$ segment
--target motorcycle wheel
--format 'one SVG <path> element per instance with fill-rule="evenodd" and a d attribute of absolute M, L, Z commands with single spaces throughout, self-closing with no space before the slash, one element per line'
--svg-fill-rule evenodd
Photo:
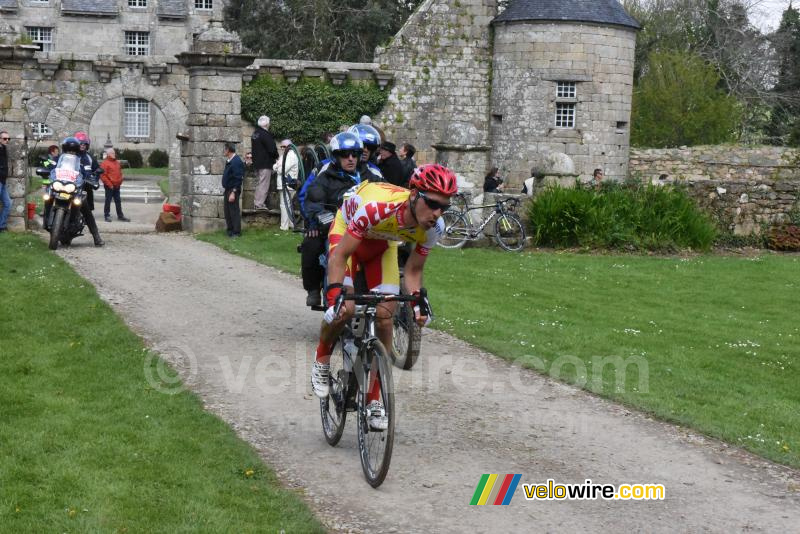
<path fill-rule="evenodd" d="M 56 208 L 56 210 L 52 226 L 50 230 L 49 249 L 52 250 L 57 250 L 59 242 L 59 238 L 62 232 L 65 214 L 64 208 Z"/>

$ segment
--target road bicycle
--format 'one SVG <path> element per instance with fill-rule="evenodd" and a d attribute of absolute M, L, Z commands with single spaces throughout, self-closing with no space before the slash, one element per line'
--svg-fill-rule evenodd
<path fill-rule="evenodd" d="M 483 230 L 490 222 L 494 221 L 494 240 L 504 249 L 510 251 L 518 251 L 523 248 L 525 241 L 525 233 L 524 226 L 514 211 L 520 201 L 515 198 L 509 198 L 493 204 L 468 207 L 465 211 L 450 209 L 442 214 L 445 224 L 445 233 L 437 244 L 445 248 L 460 248 L 468 241 L 474 241 L 484 236 Z M 468 212 L 485 208 L 495 208 L 476 228 L 471 224 Z"/>
<path fill-rule="evenodd" d="M 393 446 L 395 419 L 394 388 L 390 359 L 386 349 L 376 335 L 376 323 L 379 304 L 394 301 L 399 303 L 416 302 L 426 310 L 422 313 L 431 314 L 423 288 L 418 296 L 382 294 L 377 293 L 340 295 L 335 305 L 336 316 L 346 300 L 355 301 L 355 314 L 337 340 L 330 362 L 330 387 L 328 397 L 319 400 L 323 433 L 327 442 L 332 446 L 336 446 L 342 437 L 348 412 L 355 412 L 361 465 L 367 482 L 375 489 L 382 484 L 388 472 Z M 375 430 L 369 427 L 368 418 L 372 415 L 367 407 L 368 392 L 373 378 L 379 382 L 381 400 L 388 425 L 385 430 Z"/>

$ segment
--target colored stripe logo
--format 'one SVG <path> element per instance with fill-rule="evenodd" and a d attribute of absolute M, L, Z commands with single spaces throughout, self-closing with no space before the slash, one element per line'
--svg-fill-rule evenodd
<path fill-rule="evenodd" d="M 514 493 L 521 478 L 521 474 L 507 474 L 503 475 L 493 474 L 483 474 L 478 484 L 471 500 L 470 505 L 508 505 L 513 497 Z"/>

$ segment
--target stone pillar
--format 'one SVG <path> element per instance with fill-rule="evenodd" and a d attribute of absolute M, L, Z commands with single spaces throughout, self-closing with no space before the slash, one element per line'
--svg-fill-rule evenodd
<path fill-rule="evenodd" d="M 179 54 L 177 58 L 189 73 L 189 92 L 187 130 L 178 136 L 181 142 L 181 196 L 182 210 L 185 215 L 184 229 L 195 232 L 224 228 L 221 180 L 225 162 L 223 154 L 223 143 L 230 142 L 237 144 L 237 153 L 243 157 L 241 138 L 241 104 L 240 102 L 243 70 L 254 61 L 255 55 L 241 54 L 241 42 L 237 36 L 224 30 L 221 23 L 214 21 L 208 29 L 196 37 L 192 51 Z"/>
<path fill-rule="evenodd" d="M 12 199 L 11 211 L 7 226 L 10 230 L 20 231 L 26 229 L 26 198 L 28 186 L 28 169 L 27 160 L 28 156 L 27 115 L 27 98 L 21 87 L 24 61 L 31 59 L 38 48 L 30 45 L 0 45 L 0 130 L 8 131 L 11 140 L 7 146 L 9 173 L 6 184 Z"/>

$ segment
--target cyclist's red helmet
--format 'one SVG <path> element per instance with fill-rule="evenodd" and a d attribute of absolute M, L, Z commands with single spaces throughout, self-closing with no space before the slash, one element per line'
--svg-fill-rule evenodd
<path fill-rule="evenodd" d="M 457 180 L 455 174 L 449 169 L 441 165 L 435 164 L 426 164 L 416 168 L 409 182 L 409 188 L 429 192 L 439 193 L 449 197 L 457 193 Z"/>
<path fill-rule="evenodd" d="M 74 134 L 74 136 L 80 143 L 81 144 L 86 144 L 88 149 L 91 143 L 89 136 L 84 132 L 83 131 L 79 131 Z"/>

